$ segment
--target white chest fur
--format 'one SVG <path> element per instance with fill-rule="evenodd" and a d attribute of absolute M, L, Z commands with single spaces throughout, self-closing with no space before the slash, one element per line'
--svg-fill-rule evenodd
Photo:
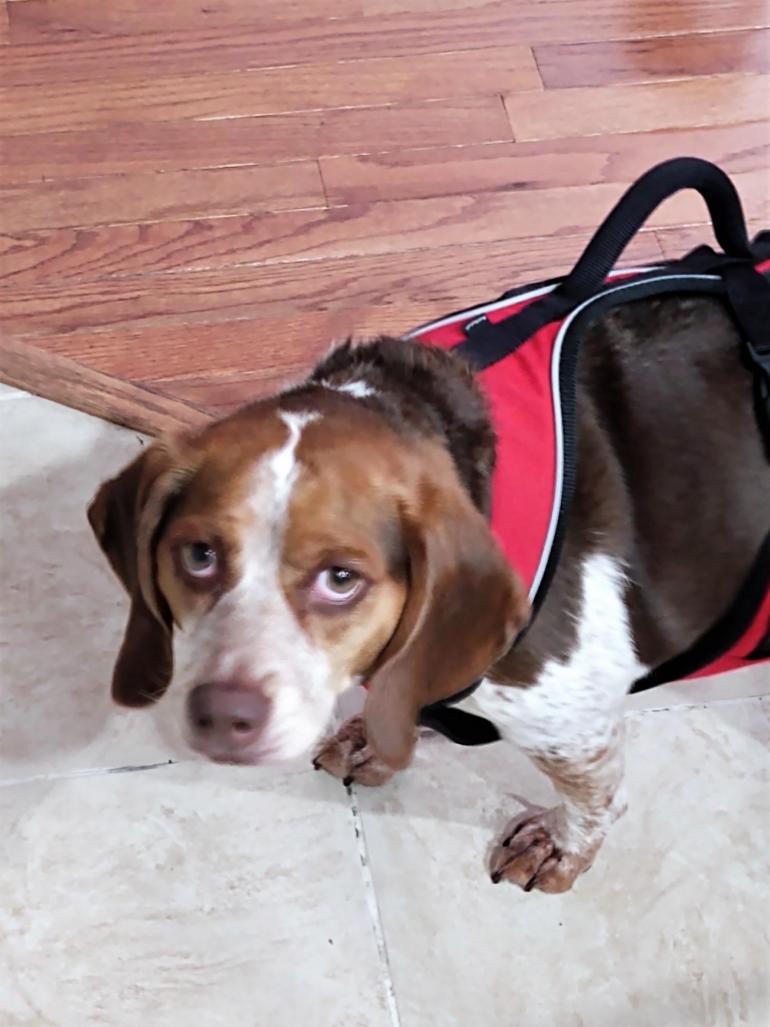
<path fill-rule="evenodd" d="M 632 682 L 647 670 L 636 658 L 624 596 L 624 572 L 618 561 L 606 554 L 594 554 L 585 561 L 582 577 L 582 602 L 574 649 L 566 660 L 551 659 L 545 663 L 536 682 L 525 687 L 504 686 L 485 679 L 469 701 L 494 722 L 503 737 L 514 742 L 530 754 L 570 760 L 595 753 L 608 744 L 618 719 L 622 701 Z"/>

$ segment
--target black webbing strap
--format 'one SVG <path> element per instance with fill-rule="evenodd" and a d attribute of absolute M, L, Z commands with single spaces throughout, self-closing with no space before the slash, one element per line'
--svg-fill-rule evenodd
<path fill-rule="evenodd" d="M 730 263 L 721 272 L 729 305 L 743 337 L 746 355 L 754 371 L 755 411 L 763 436 L 766 452 L 770 460 L 770 280 L 748 263 Z"/>
<path fill-rule="evenodd" d="M 652 213 L 663 201 L 682 189 L 693 189 L 700 193 L 707 205 L 716 238 L 726 255 L 751 260 L 752 254 L 739 195 L 729 177 L 715 165 L 699 158 L 683 157 L 663 162 L 642 175 L 626 192 L 600 226 L 570 273 L 554 291 L 575 306 L 594 294 L 602 285 L 627 245 Z"/>
<path fill-rule="evenodd" d="M 468 746 L 475 746 L 488 744 L 498 741 L 501 737 L 495 725 L 484 717 L 454 707 L 448 704 L 436 704 L 422 710 L 419 717 L 419 724 L 437 731 L 457 744 Z"/>
<path fill-rule="evenodd" d="M 717 240 L 728 257 L 751 261 L 752 249 L 747 233 L 740 198 L 730 178 L 715 165 L 699 158 L 683 157 L 663 162 L 642 175 L 625 193 L 599 227 L 571 272 L 552 292 L 530 304 L 517 314 L 493 324 L 484 317 L 477 318 L 465 326 L 466 340 L 455 348 L 476 368 L 484 368 L 509 354 L 549 322 L 562 319 L 573 309 L 602 290 L 607 278 L 627 245 L 652 213 L 663 201 L 682 189 L 693 189 L 700 193 L 707 205 Z"/>

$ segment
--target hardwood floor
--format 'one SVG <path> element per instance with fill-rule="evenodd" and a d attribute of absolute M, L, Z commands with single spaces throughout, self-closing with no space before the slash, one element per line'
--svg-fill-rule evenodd
<path fill-rule="evenodd" d="M 770 226 L 770 0 L 334 0 L 164 0 L 0 0 L 0 379 L 150 432 L 198 422 L 296 378 L 338 336 L 404 330 L 435 315 L 491 297 L 515 284 L 565 272 L 624 186 L 657 160 L 689 152 L 715 160 L 734 176 L 752 226 Z M 709 237 L 704 206 L 695 195 L 680 195 L 660 208 L 626 255 L 630 261 L 676 256 Z"/>

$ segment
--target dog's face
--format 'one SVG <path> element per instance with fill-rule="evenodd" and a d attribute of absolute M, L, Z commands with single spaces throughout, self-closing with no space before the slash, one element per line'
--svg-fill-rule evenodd
<path fill-rule="evenodd" d="M 143 705 L 160 698 L 170 685 L 177 717 L 192 747 L 215 760 L 252 763 L 297 756 L 318 740 L 327 724 L 336 696 L 359 677 L 371 682 L 365 713 L 371 744 L 395 767 L 409 760 L 419 707 L 455 693 L 479 675 L 505 650 L 529 612 L 524 593 L 457 477 L 451 457 L 438 443 L 400 433 L 369 407 L 352 397 L 317 387 L 252 406 L 190 438 L 157 443 L 98 493 L 88 513 L 98 540 L 131 598 L 131 612 L 113 680 L 113 696 L 124 705 Z"/>

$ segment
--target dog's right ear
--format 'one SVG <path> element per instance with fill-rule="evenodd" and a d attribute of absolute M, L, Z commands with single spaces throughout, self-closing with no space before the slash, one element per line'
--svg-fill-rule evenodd
<path fill-rule="evenodd" d="M 178 446 L 172 442 L 160 442 L 153 445 L 135 460 L 118 476 L 102 485 L 88 509 L 88 518 L 92 529 L 113 570 L 128 593 L 131 603 L 123 640 L 113 673 L 112 696 L 117 703 L 128 706 L 144 706 L 160 698 L 168 686 L 173 670 L 171 635 L 173 626 L 170 610 L 156 583 L 155 548 L 159 526 L 172 498 L 179 493 L 191 472 L 182 460 Z"/>

